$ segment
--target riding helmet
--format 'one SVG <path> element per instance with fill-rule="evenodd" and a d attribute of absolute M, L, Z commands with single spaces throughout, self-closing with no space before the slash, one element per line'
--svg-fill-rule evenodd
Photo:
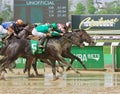
<path fill-rule="evenodd" d="M 21 25 L 23 24 L 23 21 L 20 19 L 19 18 L 16 22 L 16 24 Z"/>
<path fill-rule="evenodd" d="M 52 27 L 55 29 L 57 29 L 57 23 L 52 23 Z"/>

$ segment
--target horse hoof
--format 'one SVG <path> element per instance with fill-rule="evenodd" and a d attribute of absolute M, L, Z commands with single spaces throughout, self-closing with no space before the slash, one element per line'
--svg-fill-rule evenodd
<path fill-rule="evenodd" d="M 67 68 L 66 71 L 69 71 L 70 69 L 71 68 Z"/>
<path fill-rule="evenodd" d="M 37 74 L 37 77 L 43 77 L 43 74 Z"/>
<path fill-rule="evenodd" d="M 63 71 L 59 71 L 59 74 L 62 75 L 63 75 Z"/>
<path fill-rule="evenodd" d="M 0 80 L 6 80 L 4 81 L 8 80 L 7 76 L 5 75 L 1 75 Z"/>
<path fill-rule="evenodd" d="M 29 74 L 29 78 L 35 77 L 34 73 L 33 75 L 32 73 L 30 76 Z"/>
<path fill-rule="evenodd" d="M 24 68 L 23 73 L 26 73 L 26 70 Z"/>
<path fill-rule="evenodd" d="M 59 77 L 53 77 L 53 81 L 55 81 L 59 79 Z"/>

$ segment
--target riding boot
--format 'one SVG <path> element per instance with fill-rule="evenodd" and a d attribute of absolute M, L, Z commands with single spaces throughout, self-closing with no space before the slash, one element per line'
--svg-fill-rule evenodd
<path fill-rule="evenodd" d="M 43 47 L 41 48 L 45 47 L 43 45 L 46 38 L 47 37 L 41 37 L 39 41 L 38 47 Z"/>

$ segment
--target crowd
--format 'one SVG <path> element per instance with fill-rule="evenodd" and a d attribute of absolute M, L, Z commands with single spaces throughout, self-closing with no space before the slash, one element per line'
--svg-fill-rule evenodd
<path fill-rule="evenodd" d="M 39 47 L 44 47 L 42 46 L 44 41 L 46 38 L 47 37 L 52 37 L 63 36 L 64 34 L 65 33 L 66 33 L 71 26 L 71 23 L 69 22 L 64 23 L 66 24 L 56 23 L 47 23 L 41 24 L 43 23 L 39 24 L 35 24 L 35 26 L 32 31 L 32 35 L 37 36 L 40 38 L 39 43 Z M 22 19 L 19 19 L 15 21 L 3 22 L 0 26 L 0 34 L 12 35 L 17 36 L 18 33 L 22 30 L 23 30 L 25 25 L 24 24 Z"/>

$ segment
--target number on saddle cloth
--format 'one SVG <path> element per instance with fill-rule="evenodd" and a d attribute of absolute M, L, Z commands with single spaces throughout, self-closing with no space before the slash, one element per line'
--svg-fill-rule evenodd
<path fill-rule="evenodd" d="M 36 40 L 30 40 L 30 43 L 33 56 L 35 53 L 42 53 L 43 49 L 42 48 L 38 48 L 38 41 Z"/>

